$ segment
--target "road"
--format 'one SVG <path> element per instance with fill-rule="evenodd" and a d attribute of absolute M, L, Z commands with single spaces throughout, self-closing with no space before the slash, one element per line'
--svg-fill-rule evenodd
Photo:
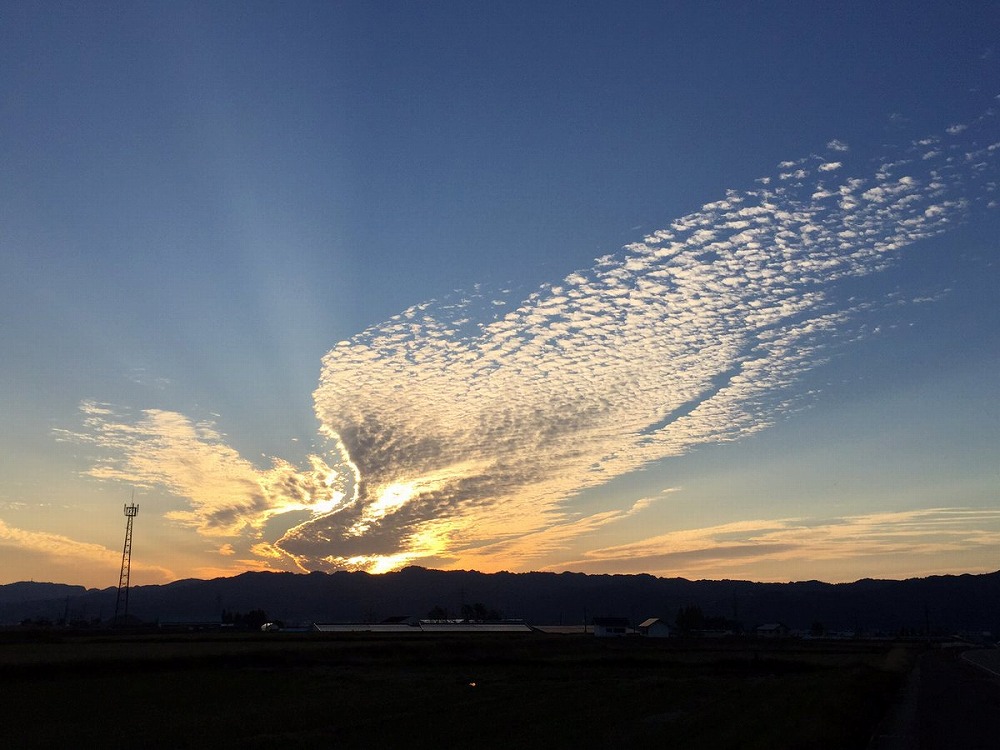
<path fill-rule="evenodd" d="M 869 750 L 995 750 L 1000 746 L 1000 652 L 969 652 L 966 660 L 958 649 L 943 649 L 928 652 L 921 657 L 901 695 L 899 703 L 873 737 Z M 994 671 L 988 671 L 974 664 L 972 660 Z"/>

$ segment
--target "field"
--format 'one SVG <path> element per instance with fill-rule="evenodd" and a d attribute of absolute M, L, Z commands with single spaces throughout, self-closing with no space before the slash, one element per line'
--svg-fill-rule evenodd
<path fill-rule="evenodd" d="M 864 748 L 915 656 L 908 647 L 883 643 L 760 641 L 603 640 L 581 635 L 326 636 L 315 634 L 221 634 L 98 636 L 9 633 L 0 642 L 0 729 L 9 747 L 270 748 L 639 747 L 646 743 L 686 748 Z"/>

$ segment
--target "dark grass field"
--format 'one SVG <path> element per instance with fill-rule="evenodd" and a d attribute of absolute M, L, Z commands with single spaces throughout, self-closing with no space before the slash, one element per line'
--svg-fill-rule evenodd
<path fill-rule="evenodd" d="M 894 697 L 915 654 L 909 648 L 885 643 L 812 642 L 605 640 L 579 635 L 430 635 L 394 636 L 301 634 L 153 636 L 35 636 L 12 634 L 0 643 L 0 733 L 6 747 L 214 748 L 499 748 L 524 747 L 623 748 L 655 745 L 685 748 L 863 748 Z"/>

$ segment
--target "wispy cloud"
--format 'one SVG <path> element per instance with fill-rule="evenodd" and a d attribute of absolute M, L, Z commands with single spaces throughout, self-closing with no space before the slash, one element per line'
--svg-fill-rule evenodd
<path fill-rule="evenodd" d="M 576 494 L 664 457 L 682 454 L 701 444 L 737 440 L 765 428 L 796 401 L 795 382 L 830 356 L 831 347 L 855 337 L 850 321 L 871 302 L 844 301 L 838 293 L 840 282 L 886 269 L 907 245 L 944 232 L 977 206 L 989 204 L 996 187 L 996 118 L 985 117 L 928 153 L 927 144 L 910 144 L 872 164 L 849 167 L 846 143 L 829 141 L 827 153 L 781 163 L 776 175 L 756 180 L 757 189 L 734 191 L 553 285 L 546 285 L 521 299 L 480 289 L 455 299 L 422 303 L 335 346 L 325 357 L 314 409 L 335 451 L 300 468 L 277 459 L 269 469 L 256 468 L 227 446 L 209 423 L 195 423 L 176 413 L 148 409 L 135 419 L 96 404 L 85 405 L 86 429 L 73 437 L 99 445 L 110 456 L 91 470 L 94 477 L 161 485 L 188 501 L 189 509 L 171 516 L 211 536 L 248 535 L 262 543 L 257 555 L 288 554 L 305 569 L 357 567 L 381 571 L 413 560 L 468 561 L 495 555 L 496 565 L 530 565 L 533 557 L 622 518 L 622 511 L 579 512 L 572 505 Z M 287 510 L 309 511 L 311 516 L 276 539 L 263 539 L 267 519 Z M 783 525 L 778 545 L 794 544 Z"/>
<path fill-rule="evenodd" d="M 34 553 L 40 555 L 57 564 L 61 562 L 76 568 L 91 568 L 96 566 L 100 570 L 117 571 L 121 561 L 121 552 L 94 543 L 78 541 L 63 535 L 21 529 L 10 526 L 0 519 L 0 547 L 12 547 L 16 554 Z M 148 564 L 137 560 L 132 564 L 132 570 L 149 578 L 160 581 L 168 581 L 175 578 L 173 572 L 163 567 Z"/>
<path fill-rule="evenodd" d="M 457 567 L 476 569 L 488 569 L 496 566 L 495 560 L 503 560 L 505 565 L 515 568 L 525 567 L 542 557 L 563 551 L 573 544 L 593 540 L 600 531 L 639 514 L 663 500 L 665 496 L 679 491 L 678 487 L 663 490 L 658 496 L 640 498 L 628 507 L 605 510 L 567 519 L 554 518 L 550 526 L 515 536 L 509 536 L 492 544 L 474 545 L 464 548 L 455 547 L 449 550 L 439 558 Z"/>
<path fill-rule="evenodd" d="M 910 559 L 947 552 L 987 552 L 1000 547 L 1000 509 L 934 508 L 908 511 L 885 512 L 826 519 L 794 518 L 742 521 L 702 528 L 670 532 L 632 543 L 592 550 L 580 559 L 566 562 L 554 567 L 586 571 L 642 572 L 693 576 L 717 574 L 720 569 L 732 571 L 766 561 L 788 564 L 873 557 L 889 558 L 904 555 Z"/>
<path fill-rule="evenodd" d="M 81 404 L 85 429 L 75 432 L 59 431 L 59 439 L 88 443 L 98 447 L 105 456 L 86 473 L 97 479 L 116 480 L 140 486 L 161 487 L 188 501 L 188 510 L 168 512 L 166 516 L 174 521 L 195 527 L 202 534 L 215 537 L 260 536 L 267 521 L 277 515 L 295 511 L 305 511 L 312 514 L 328 513 L 343 501 L 350 477 L 332 468 L 319 456 L 310 456 L 308 468 L 296 467 L 280 459 L 274 459 L 270 468 L 260 470 L 225 444 L 211 422 L 193 422 L 179 413 L 159 410 L 146 410 L 137 417 L 94 402 Z M 231 554 L 232 547 L 223 544 L 220 554 Z"/>

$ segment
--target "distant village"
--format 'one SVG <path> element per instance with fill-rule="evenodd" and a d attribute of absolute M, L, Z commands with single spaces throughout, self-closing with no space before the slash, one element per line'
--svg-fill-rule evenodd
<path fill-rule="evenodd" d="M 474 609 L 468 606 L 464 617 L 448 617 L 442 609 L 436 607 L 427 617 L 394 616 L 375 622 L 320 622 L 287 624 L 269 619 L 263 610 L 253 610 L 247 614 L 224 612 L 221 621 L 179 621 L 163 620 L 155 624 L 158 629 L 170 631 L 249 631 L 297 633 L 359 633 L 412 635 L 421 634 L 458 634 L 537 633 L 593 636 L 597 638 L 685 638 L 708 639 L 734 638 L 785 639 L 877 639 L 927 636 L 919 633 L 862 633 L 854 631 L 828 631 L 817 621 L 809 630 L 793 629 L 780 622 L 762 623 L 748 630 L 740 624 L 723 618 L 704 617 L 697 607 L 691 606 L 681 609 L 673 621 L 662 617 L 649 617 L 637 623 L 623 616 L 596 616 L 584 624 L 537 625 L 518 618 L 503 618 L 493 610 L 487 610 L 477 603 Z M 993 642 L 993 633 L 977 632 L 953 634 L 971 642 Z"/>
<path fill-rule="evenodd" d="M 736 623 L 719 618 L 705 618 L 698 607 L 691 606 L 681 609 L 673 623 L 662 617 L 651 617 L 637 623 L 620 616 L 598 616 L 583 624 L 534 625 L 521 618 L 504 618 L 498 611 L 478 603 L 462 606 L 462 617 L 449 617 L 446 610 L 436 605 L 424 618 L 402 615 L 389 617 L 376 622 L 314 622 L 307 624 L 291 624 L 269 619 L 263 610 L 252 610 L 246 613 L 224 611 L 219 621 L 182 621 L 162 620 L 155 625 L 162 630 L 202 631 L 221 630 L 259 630 L 263 632 L 372 633 L 395 634 L 522 633 L 575 634 L 590 634 L 599 638 L 613 638 L 634 636 L 650 638 L 691 637 L 717 638 L 751 635 L 764 638 L 811 637 L 826 635 L 818 624 L 808 633 L 793 631 L 781 623 L 762 624 L 749 634 Z M 854 633 L 836 633 L 829 637 L 853 637 Z"/>
<path fill-rule="evenodd" d="M 590 623 L 581 625 L 531 625 L 522 620 L 481 621 L 460 619 L 432 620 L 400 617 L 373 624 L 349 623 L 313 623 L 309 629 L 319 632 L 471 633 L 536 632 L 555 634 L 590 634 L 599 638 L 641 637 L 652 638 L 686 637 L 701 638 L 717 638 L 747 636 L 762 638 L 856 638 L 855 632 L 800 631 L 791 629 L 781 623 L 767 623 L 757 626 L 750 632 L 732 629 L 708 629 L 682 630 L 664 618 L 650 617 L 635 625 L 626 617 L 594 617 Z M 262 630 L 281 630 L 280 626 L 274 623 L 264 623 Z"/>
<path fill-rule="evenodd" d="M 594 617 L 590 623 L 582 625 L 531 625 L 522 620 L 416 619 L 404 617 L 393 617 L 383 622 L 370 624 L 350 623 L 313 623 L 310 630 L 332 633 L 338 632 L 449 633 L 497 633 L 538 632 L 554 634 L 590 634 L 599 638 L 613 638 L 635 636 L 654 638 L 665 638 L 673 636 L 713 637 L 736 636 L 736 631 L 682 631 L 662 618 L 651 617 L 634 626 L 627 617 Z M 762 625 L 755 629 L 755 635 L 767 638 L 801 636 L 779 623 Z M 264 623 L 261 630 L 281 630 L 280 626 L 274 623 Z"/>
<path fill-rule="evenodd" d="M 314 623 L 306 629 L 327 633 L 351 632 L 392 633 L 518 633 L 537 632 L 553 634 L 590 634 L 599 638 L 614 638 L 634 636 L 651 638 L 686 637 L 724 637 L 737 635 L 736 629 L 681 629 L 663 618 L 650 617 L 635 625 L 628 618 L 615 616 L 595 617 L 588 624 L 572 625 L 532 625 L 520 619 L 488 619 L 480 620 L 468 618 L 450 619 L 445 618 L 425 619 L 397 616 L 378 623 Z M 758 626 L 753 634 L 759 637 L 773 638 L 788 637 L 811 637 L 812 634 L 796 633 L 778 622 Z M 261 625 L 263 632 L 283 630 L 280 624 L 269 622 Z"/>

